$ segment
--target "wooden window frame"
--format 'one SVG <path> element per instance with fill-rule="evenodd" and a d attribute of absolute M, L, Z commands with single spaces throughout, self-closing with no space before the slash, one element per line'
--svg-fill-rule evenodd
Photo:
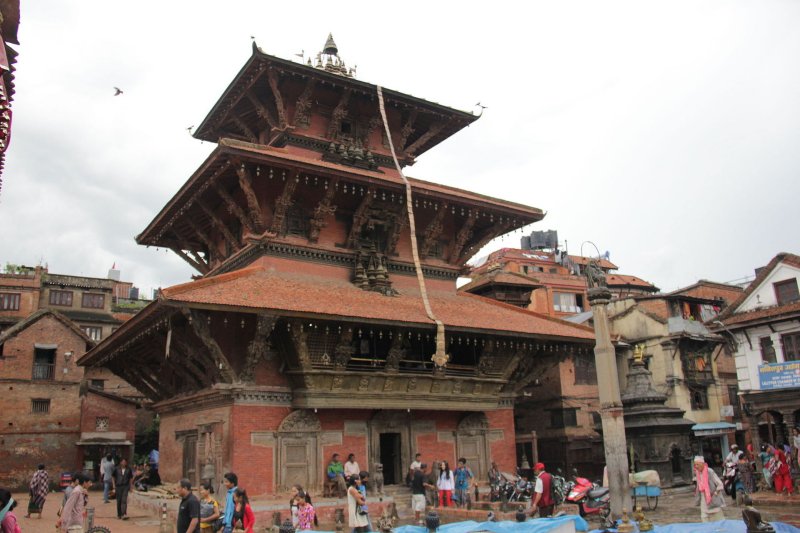
<path fill-rule="evenodd" d="M 59 290 L 52 290 L 52 288 L 49 292 L 49 304 L 57 306 L 71 307 L 73 304 L 73 298 L 74 294 L 73 291 Z"/>
<path fill-rule="evenodd" d="M 99 309 L 103 309 L 105 305 L 105 294 L 92 293 L 84 292 L 82 295 L 81 307 L 84 308 Z M 98 299 L 100 305 L 96 305 L 92 304 L 92 300 Z"/>
<path fill-rule="evenodd" d="M 775 292 L 777 305 L 784 305 L 795 302 L 800 301 L 800 292 L 798 289 L 798 285 L 796 277 L 773 283 L 773 288 Z M 786 292 L 786 288 L 790 288 L 788 290 L 790 299 L 784 299 L 787 297 Z"/>
<path fill-rule="evenodd" d="M 789 333 L 781 334 L 781 349 L 782 347 L 784 361 L 796 361 L 800 360 L 800 332 L 793 332 Z"/>
<path fill-rule="evenodd" d="M 0 293 L 0 311 L 17 311 L 20 309 L 20 305 L 21 293 L 2 292 L 4 293 Z"/>

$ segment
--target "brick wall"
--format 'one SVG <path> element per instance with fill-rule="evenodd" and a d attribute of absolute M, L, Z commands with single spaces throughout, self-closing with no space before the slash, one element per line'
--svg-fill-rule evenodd
<path fill-rule="evenodd" d="M 75 443 L 79 438 L 79 408 L 78 384 L 43 384 L 6 382 L 0 384 L 3 391 L 3 408 L 0 420 L 0 462 L 3 466 L 0 470 L 0 485 L 15 488 L 26 486 L 30 477 L 39 463 L 44 463 L 52 476 L 61 471 L 72 471 L 80 466 Z M 50 412 L 38 414 L 31 413 L 31 399 L 50 399 Z"/>
<path fill-rule="evenodd" d="M 165 482 L 178 482 L 183 476 L 183 441 L 178 437 L 184 432 L 198 431 L 199 427 L 208 424 L 215 424 L 215 430 L 222 433 L 216 437 L 221 440 L 221 450 L 217 451 L 218 467 L 217 477 L 221 479 L 222 474 L 231 470 L 231 429 L 232 418 L 230 406 L 201 409 L 188 409 L 178 413 L 162 413 L 160 417 L 159 438 L 159 446 L 160 458 L 159 471 L 160 475 Z"/>
<path fill-rule="evenodd" d="M 255 495 L 272 493 L 276 490 L 272 483 L 275 477 L 273 451 L 274 448 L 251 444 L 251 433 L 255 431 L 277 431 L 281 421 L 293 410 L 288 407 L 274 406 L 234 405 L 231 411 L 231 438 L 233 454 L 231 462 L 231 468 L 239 477 L 239 484 L 247 489 L 249 494 Z"/>
<path fill-rule="evenodd" d="M 4 343 L 3 356 L 0 360 L 0 380 L 4 381 L 9 379 L 28 380 L 32 379 L 34 356 L 34 343 L 57 345 L 53 378 L 54 382 L 79 382 L 83 376 L 83 368 L 76 365 L 75 361 L 86 352 L 86 343 L 79 335 L 59 320 L 51 315 L 45 315 Z M 64 355 L 68 352 L 73 352 L 69 359 Z"/>

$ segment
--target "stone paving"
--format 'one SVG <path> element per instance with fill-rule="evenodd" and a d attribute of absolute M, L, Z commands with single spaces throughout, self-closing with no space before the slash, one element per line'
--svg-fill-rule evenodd
<path fill-rule="evenodd" d="M 114 533 L 158 533 L 160 523 L 156 509 L 157 504 L 147 508 L 137 505 L 135 498 L 129 500 L 129 521 L 117 520 L 115 503 L 103 504 L 101 492 L 91 491 L 90 496 L 90 506 L 96 507 L 94 524 L 108 527 Z M 645 516 L 658 525 L 677 523 L 700 522 L 700 508 L 694 506 L 694 496 L 691 488 L 687 487 L 681 489 L 665 490 L 659 498 L 656 511 L 648 511 L 645 506 Z M 766 520 L 786 522 L 800 528 L 800 496 L 796 495 L 791 497 L 780 496 L 769 493 L 757 493 L 754 502 Z M 60 501 L 60 494 L 51 494 L 45 507 L 45 511 L 42 518 L 24 518 L 28 497 L 24 494 L 13 494 L 19 503 L 17 513 L 23 533 L 53 533 L 56 519 L 56 510 Z M 728 505 L 724 510 L 725 518 L 733 520 L 741 520 L 741 509 L 728 499 Z M 174 526 L 174 510 L 177 506 L 178 500 L 168 500 Z M 599 528 L 601 524 L 599 518 L 589 518 L 590 528 Z M 577 507 L 568 505 L 563 507 L 564 511 L 571 514 L 577 514 Z M 257 524 L 257 531 L 262 532 L 267 525 L 266 521 Z M 333 529 L 331 524 L 322 523 L 320 529 Z M 268 501 L 258 499 L 253 504 L 267 505 Z M 284 503 L 281 498 L 272 502 L 277 505 Z"/>

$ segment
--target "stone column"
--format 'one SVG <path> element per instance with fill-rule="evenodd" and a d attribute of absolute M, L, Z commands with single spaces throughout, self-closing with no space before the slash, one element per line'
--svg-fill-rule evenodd
<path fill-rule="evenodd" d="M 629 472 L 623 410 L 623 406 L 621 401 L 615 351 L 611 342 L 606 305 L 611 300 L 611 293 L 604 285 L 588 289 L 588 299 L 592 309 L 596 342 L 594 351 L 596 366 L 605 455 L 610 493 L 611 514 L 614 519 L 621 518 L 623 508 L 631 510 L 631 500 L 628 479 Z"/>

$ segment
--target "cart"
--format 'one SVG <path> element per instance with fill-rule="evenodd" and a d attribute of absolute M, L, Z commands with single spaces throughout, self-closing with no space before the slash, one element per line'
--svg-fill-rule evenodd
<path fill-rule="evenodd" d="M 630 474 L 629 482 L 631 489 L 632 503 L 635 510 L 637 504 L 637 500 L 644 500 L 648 510 L 656 510 L 658 503 L 658 499 L 661 494 L 660 477 L 656 471 L 651 470 Z"/>
<path fill-rule="evenodd" d="M 637 499 L 645 500 L 647 505 L 647 509 L 652 511 L 656 509 L 658 504 L 658 499 L 661 494 L 661 488 L 657 486 L 649 486 L 645 483 L 642 483 L 637 486 L 631 488 L 633 502 L 633 507 L 636 508 L 637 504 Z"/>

